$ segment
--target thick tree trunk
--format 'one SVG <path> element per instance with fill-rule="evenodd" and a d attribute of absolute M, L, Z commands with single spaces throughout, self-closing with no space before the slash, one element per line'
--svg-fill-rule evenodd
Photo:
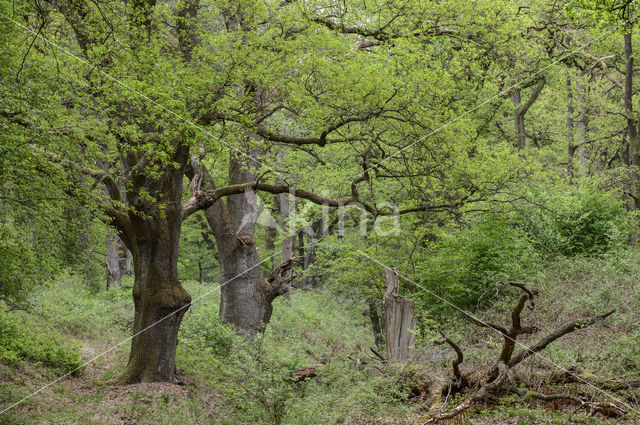
<path fill-rule="evenodd" d="M 132 345 L 129 362 L 119 381 L 124 384 L 142 382 L 173 382 L 175 375 L 175 359 L 178 330 L 183 316 L 188 308 L 191 298 L 179 282 L 177 264 L 181 219 L 181 211 L 167 211 L 164 217 L 138 219 L 133 215 L 131 228 L 135 234 L 135 240 L 130 241 L 134 260 L 135 279 L 133 291 L 135 310 Z"/>
<path fill-rule="evenodd" d="M 234 325 L 239 333 L 253 335 L 264 330 L 271 317 L 272 309 L 271 303 L 276 296 L 281 295 L 286 291 L 285 285 L 273 287 L 263 275 L 257 248 L 254 239 L 255 226 L 257 218 L 257 194 L 253 191 L 248 191 L 242 194 L 229 196 L 225 201 L 219 200 L 203 212 L 214 234 L 218 248 L 221 277 L 221 285 L 220 322 Z M 230 168 L 230 183 L 235 184 L 250 181 L 255 178 L 251 169 L 258 165 L 253 163 L 249 168 L 236 157 L 232 157 Z"/>
<path fill-rule="evenodd" d="M 181 198 L 185 164 L 188 158 L 188 147 L 180 144 L 172 160 L 184 166 L 162 170 L 161 179 L 153 180 L 144 175 L 133 176 L 132 181 L 140 181 L 141 185 L 133 186 L 127 198 L 133 209 L 129 210 L 127 219 L 116 222 L 122 238 L 132 253 L 135 277 L 133 291 L 134 306 L 135 310 L 131 348 L 128 364 L 119 379 L 119 383 L 158 382 L 175 382 L 175 361 L 178 331 L 181 321 L 192 299 L 179 282 L 177 265 L 181 227 L 183 218 Z M 150 203 L 141 193 L 143 189 L 156 199 Z"/>
<path fill-rule="evenodd" d="M 222 281 L 220 311 L 220 319 L 222 323 L 233 324 L 240 333 L 252 335 L 263 330 L 270 319 L 272 311 L 271 301 L 268 297 L 261 283 L 263 279 L 257 249 L 252 239 L 245 237 L 241 242 L 230 235 L 229 240 L 218 243 L 221 261 L 221 275 Z"/>

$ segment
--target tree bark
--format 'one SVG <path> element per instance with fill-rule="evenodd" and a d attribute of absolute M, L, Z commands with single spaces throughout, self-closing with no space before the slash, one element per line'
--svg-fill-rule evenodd
<path fill-rule="evenodd" d="M 514 127 L 518 138 L 517 147 L 523 150 L 526 146 L 525 117 L 528 110 L 537 99 L 539 96 L 546 82 L 545 79 L 541 79 L 538 84 L 534 89 L 530 97 L 525 104 L 521 106 L 521 89 L 519 88 L 514 89 L 512 96 L 512 102 L 514 106 Z"/>
<path fill-rule="evenodd" d="M 587 90 L 585 84 L 580 80 L 576 85 L 576 97 L 579 104 L 579 113 L 580 115 L 576 127 L 578 139 L 577 154 L 580 165 L 583 173 L 588 175 L 588 150 L 589 138 L 588 134 L 589 110 L 586 97 L 587 95 Z M 581 79 L 585 78 L 586 74 L 586 71 L 581 74 Z"/>
<path fill-rule="evenodd" d="M 133 184 L 127 198 L 132 208 L 127 208 L 127 216 L 114 221 L 123 240 L 132 253 L 135 277 L 133 291 L 134 306 L 135 310 L 131 351 L 127 367 L 119 378 L 119 382 L 125 384 L 143 382 L 173 382 L 175 378 L 175 360 L 178 332 L 181 321 L 191 302 L 191 297 L 179 282 L 177 265 L 181 227 L 183 219 L 181 199 L 185 164 L 188 158 L 188 146 L 178 145 L 172 160 L 182 166 L 176 169 L 172 164 L 160 170 L 160 178 L 156 179 L 143 175 L 134 175 L 131 180 Z M 148 196 L 155 199 L 149 203 Z"/>
<path fill-rule="evenodd" d="M 525 132 L 524 119 L 524 115 L 520 113 L 521 95 L 521 88 L 516 88 L 512 94 L 512 101 L 514 108 L 514 128 L 516 133 L 517 139 L 517 147 L 520 149 L 524 149 L 526 145 Z"/>
<path fill-rule="evenodd" d="M 640 209 L 640 173 L 637 171 L 640 166 L 640 137 L 637 118 L 634 114 L 633 103 L 633 83 L 634 63 L 631 28 L 624 36 L 625 64 L 624 99 L 625 114 L 627 118 L 627 141 L 628 163 L 631 167 L 631 182 L 632 186 L 631 191 L 634 211 Z M 640 240 L 640 220 L 636 224 L 636 241 Z"/>
<path fill-rule="evenodd" d="M 415 339 L 416 319 L 413 315 L 414 307 L 414 302 L 405 299 L 398 295 L 399 283 L 398 275 L 396 270 L 391 268 L 385 268 L 385 274 L 387 289 L 383 297 L 383 306 L 385 322 L 386 340 L 386 352 L 388 361 L 405 361 L 410 359 L 413 355 L 415 350 L 414 345 Z"/>
<path fill-rule="evenodd" d="M 249 190 L 243 193 L 228 196 L 225 200 L 220 199 L 203 212 L 215 236 L 220 262 L 221 283 L 220 322 L 234 325 L 238 333 L 252 335 L 264 330 L 272 314 L 271 302 L 279 295 L 283 294 L 283 288 L 271 288 L 262 272 L 258 251 L 254 238 L 257 215 L 257 195 L 255 191 Z M 230 183 L 235 184 L 255 180 L 254 171 L 259 164 L 245 164 L 233 153 L 230 165 Z"/>
<path fill-rule="evenodd" d="M 569 183 L 573 183 L 574 175 L 574 165 L 573 163 L 577 147 L 574 140 L 574 121 L 573 116 L 574 112 L 573 99 L 573 89 L 572 82 L 568 69 L 566 75 L 567 103 L 567 147 L 568 159 L 567 172 L 569 180 Z"/>
<path fill-rule="evenodd" d="M 122 272 L 121 272 L 119 251 L 116 237 L 111 234 L 107 234 L 107 256 L 106 254 L 107 281 L 106 288 L 108 291 L 113 284 L 117 284 L 121 289 L 121 278 Z"/>
<path fill-rule="evenodd" d="M 119 240 L 120 245 L 122 252 L 122 257 L 120 258 L 121 266 L 121 273 L 128 276 L 132 276 L 132 256 L 131 252 L 121 240 Z"/>
<path fill-rule="evenodd" d="M 372 326 L 372 329 L 376 346 L 380 349 L 384 346 L 384 340 L 383 336 L 381 319 L 379 313 L 378 306 L 378 302 L 373 298 L 369 298 L 367 301 L 369 309 L 369 314 Z"/>
<path fill-rule="evenodd" d="M 135 239 L 130 242 L 134 261 L 135 279 L 133 291 L 135 311 L 131 351 L 128 364 L 119 381 L 125 384 L 141 382 L 173 382 L 175 377 L 175 358 L 178 330 L 184 314 L 188 308 L 191 298 L 178 280 L 177 260 L 181 221 L 181 212 L 167 206 L 164 216 L 142 219 L 132 216 L 131 226 Z"/>

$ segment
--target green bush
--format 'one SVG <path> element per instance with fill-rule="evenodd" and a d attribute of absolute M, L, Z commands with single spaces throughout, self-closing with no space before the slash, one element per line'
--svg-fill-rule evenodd
<path fill-rule="evenodd" d="M 103 339 L 119 339 L 123 331 L 127 333 L 131 330 L 131 321 L 133 317 L 133 304 L 131 294 L 131 287 L 127 285 L 128 280 L 124 282 L 123 290 L 113 289 L 96 293 L 93 287 L 86 282 L 84 274 L 71 269 L 67 269 L 60 273 L 50 282 L 40 287 L 29 299 L 34 313 L 49 324 L 68 333 L 88 338 Z"/>
<path fill-rule="evenodd" d="M 567 255 L 603 253 L 630 231 L 623 228 L 625 224 L 623 219 L 626 214 L 621 200 L 616 198 L 610 194 L 594 192 L 580 197 L 572 208 L 562 212 L 556 219 L 556 225 L 561 239 L 560 250 L 562 254 Z"/>
<path fill-rule="evenodd" d="M 585 254 L 600 254 L 627 242 L 633 231 L 632 214 L 625 210 L 623 201 L 617 192 L 601 192 L 588 188 L 570 188 L 560 193 L 551 193 L 543 192 L 536 194 L 539 205 L 526 205 L 512 219 L 516 226 L 526 232 L 537 250 L 546 258 L 552 258 L 558 255 L 571 256 Z"/>
<path fill-rule="evenodd" d="M 497 217 L 480 217 L 467 228 L 454 231 L 431 249 L 423 252 L 419 268 L 421 284 L 428 291 L 417 291 L 417 299 L 427 314 L 438 314 L 455 309 L 452 305 L 465 310 L 486 306 L 498 293 L 496 284 L 500 281 L 523 279 L 531 275 L 539 264 L 538 255 L 525 234 Z"/>
<path fill-rule="evenodd" d="M 82 366 L 82 360 L 78 353 L 78 345 L 70 343 L 60 334 L 51 330 L 37 327 L 30 319 L 26 312 L 16 310 L 12 312 L 4 302 L 0 302 L 0 360 L 12 364 L 18 363 L 22 360 L 27 360 L 67 371 L 72 371 Z"/>

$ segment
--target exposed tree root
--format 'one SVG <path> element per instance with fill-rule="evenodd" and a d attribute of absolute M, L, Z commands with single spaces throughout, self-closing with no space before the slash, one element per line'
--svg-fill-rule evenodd
<path fill-rule="evenodd" d="M 594 402 L 586 399 L 582 397 L 559 393 L 546 394 L 537 392 L 522 388 L 510 387 L 509 386 L 508 391 L 519 395 L 524 398 L 533 398 L 544 401 L 549 401 L 564 400 L 578 405 L 578 407 L 588 410 L 590 415 L 598 413 L 608 417 L 620 417 L 625 415 L 626 411 L 612 403 Z"/>

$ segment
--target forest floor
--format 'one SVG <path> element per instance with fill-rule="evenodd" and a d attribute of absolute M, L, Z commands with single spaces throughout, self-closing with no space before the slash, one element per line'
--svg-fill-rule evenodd
<path fill-rule="evenodd" d="M 142 384 L 123 386 L 112 383 L 127 362 L 128 341 L 111 350 L 127 338 L 132 319 L 131 282 L 126 280 L 123 290 L 90 292 L 79 276 L 66 273 L 31 297 L 28 308 L 4 313 L 25 326 L 25 339 L 37 334 L 58 341 L 44 362 L 0 356 L 0 411 L 64 375 L 65 371 L 54 363 L 61 349 L 77 353 L 85 361 L 106 352 L 75 374 L 52 384 L 0 416 L 0 424 L 336 424 L 422 424 L 432 416 L 434 406 L 452 408 L 461 397 L 444 399 L 433 392 L 449 378 L 452 353 L 447 347 L 431 345 L 432 334 L 418 335 L 419 357 L 405 365 L 390 365 L 378 361 L 368 348 L 374 345 L 364 304 L 344 298 L 328 290 L 296 291 L 288 298 L 277 299 L 272 320 L 264 336 L 248 342 L 217 322 L 217 292 L 193 305 L 183 320 L 177 356 L 179 384 Z M 640 299 L 639 260 L 632 257 L 560 261 L 539 274 L 536 284 L 542 292 L 535 311 L 527 313 L 526 320 L 547 331 L 555 328 L 558 324 L 585 316 L 584 312 L 618 308 L 606 326 L 596 325 L 569 335 L 543 351 L 544 356 L 526 361 L 512 372 L 514 383 L 545 392 L 557 391 L 591 395 L 595 400 L 612 402 L 629 412 L 624 418 L 605 418 L 569 405 L 524 400 L 512 395 L 489 401 L 485 408 L 473 410 L 448 423 L 493 424 L 593 424 L 640 423 L 638 391 L 601 389 L 602 382 L 637 381 L 640 376 L 640 353 L 638 320 Z M 501 338 L 456 318 L 446 332 L 466 351 L 463 372 L 479 375 L 496 359 Z M 479 313 L 482 317 L 503 323 L 514 299 L 505 296 L 505 301 Z M 212 289 L 215 285 L 184 282 L 194 299 Z M 315 367 L 315 377 L 297 380 L 302 368 Z M 566 378 L 576 374 L 580 382 L 568 383 Z"/>

